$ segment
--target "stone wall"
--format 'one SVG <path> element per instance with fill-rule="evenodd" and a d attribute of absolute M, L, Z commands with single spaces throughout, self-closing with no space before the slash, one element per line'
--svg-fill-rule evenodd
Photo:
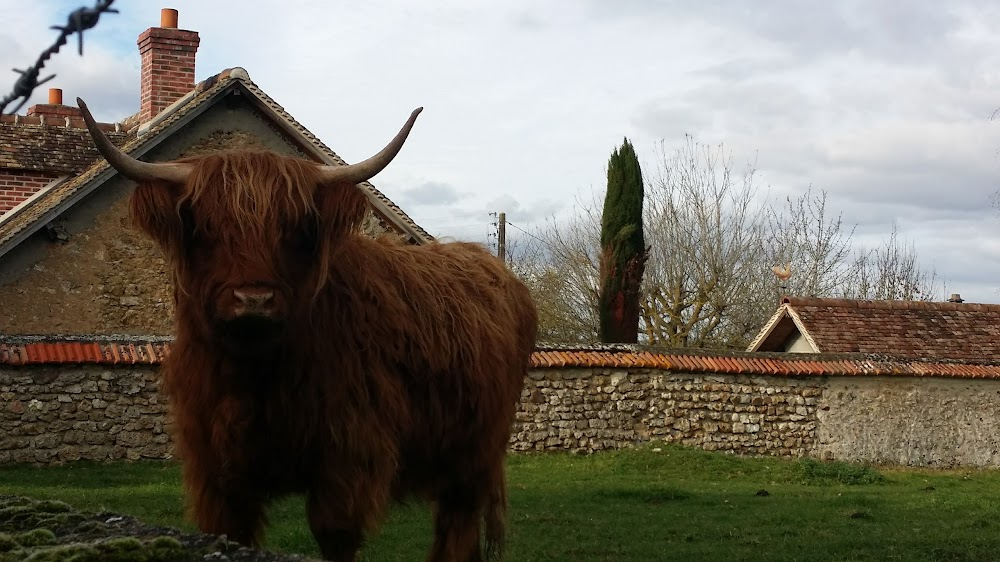
<path fill-rule="evenodd" d="M 818 433 L 815 454 L 822 457 L 914 466 L 950 467 L 963 465 L 1000 467 L 1000 380 L 899 377 L 834 377 L 826 385 L 817 411 Z"/>
<path fill-rule="evenodd" d="M 0 369 L 0 463 L 35 463 L 50 464 L 82 459 L 110 460 L 154 458 L 160 459 L 169 457 L 169 439 L 165 427 L 165 404 L 157 392 L 157 379 L 154 367 L 103 368 L 90 366 L 65 368 L 47 367 Z"/>
<path fill-rule="evenodd" d="M 626 447 L 654 440 L 743 454 L 880 462 L 917 466 L 1000 466 L 1000 380 L 888 376 L 789 377 L 756 375 L 699 375 L 647 369 L 594 369 L 538 369 L 529 373 L 511 440 L 511 450 L 589 452 Z M 155 367 L 0 367 L 0 462 L 56 463 L 80 459 L 109 460 L 171 457 L 164 402 L 157 394 Z"/>
<path fill-rule="evenodd" d="M 525 387 L 512 445 L 513 450 L 564 450 L 590 452 L 654 440 L 746 454 L 765 454 L 785 456 L 804 456 L 815 448 L 817 440 L 817 402 L 823 391 L 823 381 L 817 378 L 699 375 L 649 370 L 560 369 L 532 371 Z"/>
<path fill-rule="evenodd" d="M 165 256 L 151 241 L 128 224 L 128 199 L 122 194 L 107 193 L 98 198 L 111 200 L 82 204 L 53 223 L 52 239 L 43 243 L 44 231 L 37 233 L 35 242 L 41 251 L 40 259 L 29 259 L 0 273 L 0 300 L 3 310 L 0 320 L 0 334 L 167 334 L 171 332 L 173 300 Z"/>

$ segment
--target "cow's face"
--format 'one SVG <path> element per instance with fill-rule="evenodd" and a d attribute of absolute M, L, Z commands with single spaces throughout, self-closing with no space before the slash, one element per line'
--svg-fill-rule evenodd
<path fill-rule="evenodd" d="M 153 182 L 141 183 L 132 197 L 130 208 L 133 223 L 159 243 L 171 258 L 175 275 L 179 313 L 200 315 L 198 325 L 211 332 L 210 336 L 227 344 L 256 350 L 280 339 L 290 324 L 306 322 L 311 301 L 325 281 L 331 259 L 336 259 L 337 250 L 357 229 L 368 207 L 365 194 L 352 184 L 322 182 L 314 164 L 265 152 L 233 152 L 182 161 L 193 166 L 184 184 Z"/>
<path fill-rule="evenodd" d="M 320 165 L 271 153 L 235 152 L 167 163 L 148 163 L 134 159 L 114 146 L 95 122 L 85 103 L 77 100 L 97 149 L 118 172 L 140 184 L 131 201 L 132 221 L 165 248 L 174 266 L 178 313 L 194 315 L 206 331 L 246 350 L 276 340 L 290 323 L 297 321 L 324 283 L 338 246 L 357 226 L 366 210 L 366 196 L 355 186 L 380 172 L 401 149 L 421 109 L 416 109 L 393 140 L 375 156 L 357 164 L 337 166 Z"/>

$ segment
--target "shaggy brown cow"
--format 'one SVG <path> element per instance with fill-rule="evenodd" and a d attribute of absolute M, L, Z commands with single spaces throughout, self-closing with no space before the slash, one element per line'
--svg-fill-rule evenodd
<path fill-rule="evenodd" d="M 498 557 L 504 536 L 506 492 L 503 460 L 536 332 L 536 312 L 527 288 L 481 246 L 465 243 L 434 243 L 419 247 L 365 237 L 358 229 L 369 203 L 357 185 L 385 168 L 401 147 L 420 110 L 415 111 L 394 140 L 375 157 L 351 166 L 325 166 L 268 152 L 230 152 L 158 164 L 137 161 L 117 150 L 97 127 L 84 102 L 78 100 L 97 147 L 113 167 L 139 184 L 130 201 L 131 220 L 163 248 L 172 263 L 176 312 L 176 339 L 161 375 L 175 420 L 174 439 L 181 458 L 190 514 L 203 531 L 223 534 L 247 545 L 259 544 L 268 502 L 288 494 L 305 493 L 309 525 L 326 559 L 353 561 L 366 533 L 377 527 L 393 500 L 415 495 L 433 502 L 434 540 L 428 561 L 481 561 L 480 527 L 483 522 L 486 555 Z"/>

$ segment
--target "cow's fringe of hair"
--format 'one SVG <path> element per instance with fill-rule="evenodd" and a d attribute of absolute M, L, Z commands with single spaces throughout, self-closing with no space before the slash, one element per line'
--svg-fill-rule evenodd
<path fill-rule="evenodd" d="M 315 229 L 325 228 L 320 235 L 316 278 L 312 295 L 316 297 L 328 280 L 329 263 L 337 249 L 330 247 L 350 232 L 358 230 L 369 207 L 367 198 L 357 186 L 344 184 L 320 185 L 316 163 L 282 156 L 268 151 L 224 151 L 177 161 L 196 165 L 184 186 L 168 185 L 157 182 L 140 185 L 130 207 L 131 222 L 149 234 L 160 243 L 174 264 L 173 280 L 176 290 L 188 297 L 192 296 L 191 289 L 184 281 L 187 262 L 182 253 L 193 237 L 206 236 L 217 238 L 221 248 L 235 248 L 249 255 L 219 257 L 236 262 L 279 253 L 277 245 L 287 230 L 301 228 L 306 221 Z M 195 207 L 199 211 L 192 215 L 188 210 Z"/>
<path fill-rule="evenodd" d="M 226 223 L 227 230 L 218 233 L 222 235 L 239 235 L 245 238 L 259 239 L 265 234 L 273 238 L 280 233 L 273 231 L 273 218 L 279 215 L 294 222 L 315 212 L 314 193 L 318 183 L 318 173 L 315 163 L 293 158 L 284 158 L 267 151 L 236 151 L 209 154 L 189 160 L 197 163 L 183 193 L 177 202 L 178 207 L 188 204 L 199 207 L 199 217 L 204 217 L 206 221 L 233 220 L 235 224 Z M 198 224 L 203 228 L 221 228 L 218 224 Z M 236 226 L 237 231 L 229 232 L 228 227 Z M 286 226 L 278 223 L 279 228 Z"/>

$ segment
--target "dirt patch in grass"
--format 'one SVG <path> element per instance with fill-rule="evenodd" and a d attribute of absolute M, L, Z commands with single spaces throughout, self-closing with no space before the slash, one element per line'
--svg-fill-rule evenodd
<path fill-rule="evenodd" d="M 241 562 L 287 562 L 307 560 L 301 556 L 280 555 L 246 548 L 218 536 L 182 532 L 177 529 L 147 525 L 132 517 L 107 512 L 93 513 L 77 511 L 67 504 L 59 501 L 42 501 L 16 496 L 0 496 L 0 562 L 169 562 L 199 561 L 203 560 Z"/>

